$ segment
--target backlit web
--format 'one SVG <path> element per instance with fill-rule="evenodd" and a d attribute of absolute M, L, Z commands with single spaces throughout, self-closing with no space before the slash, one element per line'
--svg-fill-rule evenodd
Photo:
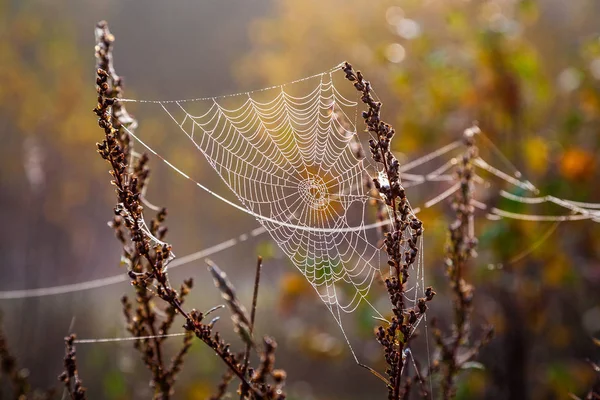
<path fill-rule="evenodd" d="M 382 201 L 364 185 L 368 177 L 377 174 L 368 160 L 360 155 L 355 125 L 357 103 L 344 97 L 334 83 L 334 74 L 343 79 L 343 75 L 336 69 L 292 83 L 241 95 L 190 100 L 146 102 L 166 113 L 204 157 L 235 195 L 240 203 L 231 201 L 196 182 L 197 185 L 231 205 L 255 217 L 296 267 L 314 288 L 341 327 L 341 314 L 354 311 L 366 299 L 370 288 L 385 261 L 377 232 L 374 228 L 388 223 L 375 221 L 375 208 L 369 203 Z M 414 281 L 406 294 L 415 302 L 422 288 L 422 264 L 416 263 Z M 171 162 L 163 158 L 165 162 L 187 178 L 191 179 Z M 136 137 L 149 150 L 160 157 L 152 148 Z M 375 316 L 382 316 L 373 308 Z"/>

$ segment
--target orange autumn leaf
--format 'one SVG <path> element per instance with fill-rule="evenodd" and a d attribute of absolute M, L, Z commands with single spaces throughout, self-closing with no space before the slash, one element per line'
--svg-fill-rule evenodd
<path fill-rule="evenodd" d="M 593 173 L 596 161 L 593 154 L 580 148 L 570 148 L 564 152 L 559 162 L 560 173 L 566 178 L 573 180 L 579 180 L 587 178 Z"/>

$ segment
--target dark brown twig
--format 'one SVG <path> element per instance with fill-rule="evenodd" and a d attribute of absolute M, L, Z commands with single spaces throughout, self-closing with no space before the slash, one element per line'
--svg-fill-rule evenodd
<path fill-rule="evenodd" d="M 86 400 L 86 391 L 80 378 L 78 373 L 76 359 L 76 352 L 74 344 L 76 337 L 73 333 L 65 338 L 65 343 L 64 372 L 59 376 L 59 380 L 64 383 L 65 389 L 72 400 Z"/>
<path fill-rule="evenodd" d="M 266 336 L 263 339 L 263 343 L 264 349 L 261 354 L 261 358 L 259 366 L 256 370 L 249 369 L 249 373 L 251 377 L 251 382 L 263 391 L 269 399 L 283 400 L 287 397 L 283 391 L 283 387 L 287 376 L 284 370 L 274 368 L 275 362 L 275 351 L 277 347 L 277 344 L 273 338 Z M 273 385 L 269 384 L 268 381 L 269 376 L 274 381 Z"/>
<path fill-rule="evenodd" d="M 475 126 L 464 131 L 463 140 L 466 149 L 459 162 L 456 177 L 460 187 L 453 201 L 453 207 L 456 217 L 449 227 L 448 242 L 446 248 L 446 271 L 454 297 L 454 322 L 451 335 L 444 337 L 433 320 L 433 335 L 440 350 L 441 360 L 433 362 L 437 369 L 441 369 L 442 378 L 441 382 L 442 396 L 445 399 L 453 398 L 456 391 L 455 385 L 457 376 L 463 366 L 477 355 L 480 347 L 489 341 L 491 337 L 491 330 L 487 330 L 481 341 L 476 344 L 469 345 L 470 330 L 470 319 L 472 312 L 473 286 L 465 281 L 466 269 L 471 259 L 476 256 L 477 240 L 474 233 L 474 208 L 472 204 L 474 185 L 474 170 L 473 161 L 478 157 L 478 151 L 475 145 L 475 135 L 479 132 L 479 128 Z"/>
<path fill-rule="evenodd" d="M 417 259 L 418 250 L 417 243 L 423 232 L 422 223 L 412 212 L 399 176 L 399 163 L 391 151 L 390 144 L 396 132 L 391 125 L 382 121 L 380 117 L 381 103 L 374 100 L 370 83 L 364 79 L 360 71 L 355 72 L 348 62 L 342 68 L 347 78 L 361 94 L 361 101 L 368 106 L 368 110 L 361 113 L 368 131 L 373 138 L 369 141 L 371 154 L 374 161 L 382 165 L 383 173 L 372 182 L 384 199 L 392 214 L 392 231 L 385 233 L 384 243 L 388 256 L 388 263 L 395 273 L 385 280 L 394 315 L 388 327 L 379 326 L 376 332 L 376 338 L 384 348 L 385 358 L 388 365 L 386 372 L 389 378 L 388 395 L 389 400 L 399 400 L 403 391 L 401 382 L 406 350 L 417 323 L 427 310 L 426 303 L 432 300 L 435 293 L 430 286 L 426 290 L 426 297 L 418 299 L 416 307 L 408 307 L 404 302 L 404 294 L 409 275 L 409 269 Z"/>
<path fill-rule="evenodd" d="M 376 198 L 379 194 L 374 186 L 372 177 L 365 171 L 363 177 L 363 185 L 366 191 L 373 197 L 370 201 L 371 205 L 376 209 L 376 220 L 379 222 L 389 221 L 389 218 L 387 205 L 381 201 L 377 201 Z M 346 136 L 354 130 L 344 113 L 337 109 L 334 104 L 331 110 L 333 116 L 338 122 L 337 126 L 338 132 L 341 136 Z M 357 160 L 361 160 L 367 158 L 363 147 L 357 135 L 356 134 L 352 134 L 348 141 L 351 150 Z M 382 239 L 389 230 L 389 224 L 382 224 L 378 229 Z"/>
<path fill-rule="evenodd" d="M 260 279 L 262 266 L 262 258 L 259 255 L 256 268 L 254 285 L 252 305 L 250 321 L 249 332 L 251 337 L 253 336 L 258 296 L 258 291 L 260 283 Z M 247 372 L 249 362 L 251 346 L 251 342 L 247 342 L 245 351 L 243 368 L 244 376 Z M 243 384 L 240 396 L 240 400 L 242 400 L 247 394 L 248 388 Z"/>
<path fill-rule="evenodd" d="M 112 47 L 114 39 L 105 22 L 100 22 L 96 28 L 96 56 L 98 67 L 98 75 L 97 82 L 99 101 L 95 111 L 99 118 L 99 125 L 105 130 L 105 141 L 98 146 L 99 153 L 110 163 L 119 202 L 115 208 L 115 215 L 111 224 L 123 248 L 122 260 L 126 260 L 130 275 L 136 282 L 139 278 L 147 283 L 152 280 L 156 268 L 164 268 L 170 257 L 170 246 L 162 242 L 168 229 L 162 225 L 166 217 L 166 209 L 161 209 L 151 221 L 150 227 L 146 229 L 143 220 L 143 208 L 140 202 L 150 172 L 147 166 L 148 158 L 144 155 L 134 160 L 130 138 L 127 131 L 135 130 L 137 122 L 116 99 L 121 97 L 123 92 L 122 79 L 117 75 L 113 64 Z M 165 310 L 166 317 L 161 323 L 153 302 L 153 291 L 145 284 L 135 285 L 137 307 L 133 307 L 126 295 L 122 299 L 123 311 L 127 324 L 128 331 L 135 336 L 152 336 L 148 339 L 135 341 L 134 346 L 142 354 L 142 358 L 152 375 L 151 385 L 154 389 L 156 399 L 168 399 L 172 393 L 177 374 L 181 369 L 184 357 L 191 345 L 191 337 L 186 335 L 181 347 L 168 366 L 164 358 L 162 344 L 165 339 L 157 336 L 167 334 L 172 325 L 176 314 L 193 284 L 191 278 L 183 283 L 179 292 L 177 305 L 169 303 Z"/>

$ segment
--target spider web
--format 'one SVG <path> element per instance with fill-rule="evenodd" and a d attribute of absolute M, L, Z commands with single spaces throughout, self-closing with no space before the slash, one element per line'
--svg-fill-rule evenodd
<path fill-rule="evenodd" d="M 379 173 L 368 159 L 356 154 L 357 138 L 356 127 L 357 103 L 343 96 L 336 86 L 334 76 L 340 68 L 335 69 L 287 84 L 257 91 L 231 96 L 174 101 L 141 101 L 164 111 L 180 129 L 181 133 L 194 145 L 240 202 L 234 202 L 196 182 L 198 186 L 234 207 L 255 217 L 293 264 L 305 277 L 331 312 L 343 333 L 342 314 L 352 312 L 364 301 L 372 308 L 376 317 L 384 317 L 367 299 L 367 295 L 386 258 L 376 231 L 372 228 L 387 224 L 389 219 L 378 223 L 371 203 L 383 201 L 366 187 L 365 179 Z M 406 292 L 408 300 L 415 303 L 424 292 L 423 265 L 418 260 Z M 190 177 L 156 152 L 131 131 L 134 138 L 186 178 Z M 406 235 L 413 234 L 408 226 Z"/>

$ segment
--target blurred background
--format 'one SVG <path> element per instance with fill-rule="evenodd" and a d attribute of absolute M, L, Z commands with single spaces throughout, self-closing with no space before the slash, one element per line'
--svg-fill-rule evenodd
<path fill-rule="evenodd" d="M 541 192 L 568 199 L 600 203 L 598 158 L 600 143 L 600 3 L 595 0 L 398 0 L 394 1 L 338 0 L 178 0 L 172 1 L 0 0 L 0 291 L 64 285 L 121 273 L 119 245 L 106 223 L 113 215 L 114 197 L 106 165 L 94 149 L 101 136 L 92 110 L 95 106 L 94 25 L 105 18 L 116 37 L 115 67 L 125 81 L 126 97 L 176 99 L 227 94 L 282 83 L 326 70 L 346 59 L 365 72 L 384 103 L 383 116 L 397 128 L 394 149 L 401 161 L 414 159 L 455 140 L 474 121 Z M 463 372 L 458 398 L 519 399 L 567 398 L 569 393 L 584 395 L 598 377 L 586 360 L 599 360 L 600 352 L 590 338 L 600 336 L 600 229 L 588 220 L 561 224 L 478 220 L 479 256 L 471 265 L 468 279 L 476 286 L 474 332 L 485 322 L 494 325 L 497 335 L 478 358 L 486 368 Z M 384 399 L 385 387 L 373 376 L 356 365 L 337 326 L 310 286 L 264 234 L 211 257 L 231 278 L 243 300 L 250 304 L 256 254 L 265 258 L 257 321 L 257 333 L 274 335 L 278 342 L 277 365 L 287 370 L 289 399 Z M 119 298 L 134 291 L 125 283 L 94 290 L 33 299 L 0 301 L 1 320 L 12 350 L 29 372 L 33 387 L 52 387 L 62 369 L 63 339 L 72 324 L 80 338 L 126 336 Z M 232 210 L 174 173 L 153 157 L 149 199 L 169 209 L 169 238 L 176 255 L 186 255 L 257 228 L 255 219 Z M 78 345 L 79 371 L 93 399 L 150 398 L 149 374 L 130 343 Z M 227 190 L 199 153 L 171 139 L 175 126 L 136 104 L 129 106 L 140 122 L 139 133 L 154 140 L 166 158 L 176 158 L 183 170 L 222 194 Z M 451 209 L 447 201 L 423 213 L 427 282 L 439 292 L 430 309 L 445 327 L 448 323 L 450 296 L 444 276 L 444 242 Z M 209 396 L 223 370 L 220 361 L 198 343 L 185 363 L 176 398 L 197 400 Z M 172 283 L 193 276 L 197 285 L 187 303 L 202 311 L 222 302 L 201 260 L 171 272 Z M 361 311 L 354 313 L 351 336 L 358 355 L 382 371 L 379 347 L 372 336 L 373 319 Z M 439 187 L 432 185 L 407 193 L 414 205 L 439 193 Z M 528 213 L 559 213 L 557 208 L 505 204 L 504 209 Z M 0 381 L 0 397 L 11 397 L 4 381 Z M 503 204 L 488 192 L 481 202 Z M 541 245 L 531 249 L 550 229 L 555 230 Z M 414 355 L 422 364 L 428 362 L 426 353 Z M 222 318 L 222 330 L 228 331 L 229 318 Z"/>

